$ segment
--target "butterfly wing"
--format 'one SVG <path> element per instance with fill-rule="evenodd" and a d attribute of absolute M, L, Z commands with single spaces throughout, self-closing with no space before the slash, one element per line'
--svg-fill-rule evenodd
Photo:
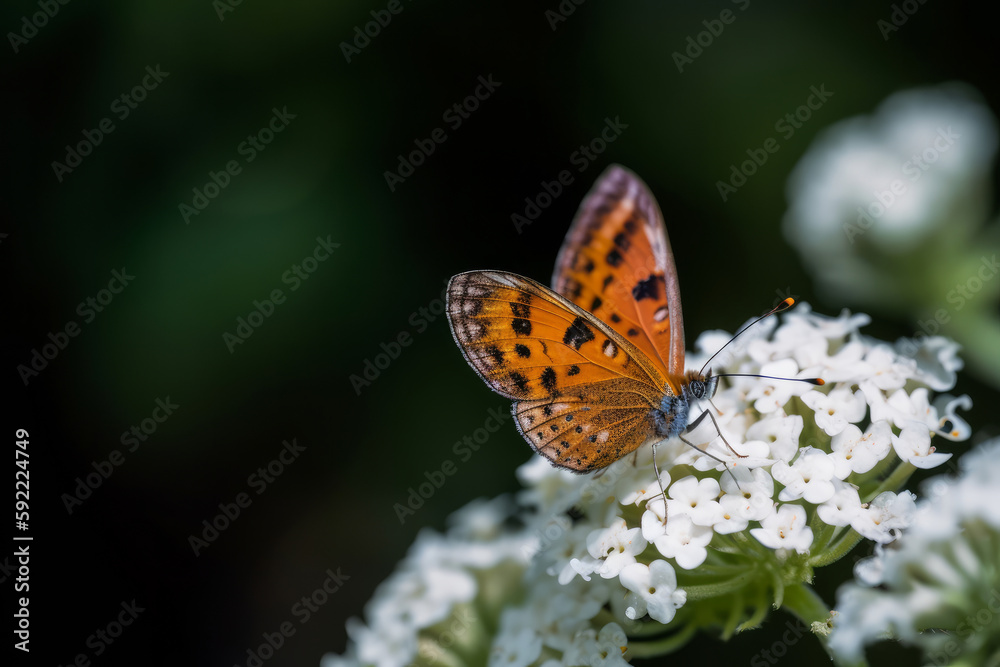
<path fill-rule="evenodd" d="M 684 374 L 684 340 L 678 279 L 661 212 L 648 187 L 634 174 L 621 166 L 613 165 L 600 176 L 581 205 L 557 258 L 552 284 L 555 290 L 612 327 L 659 365 L 665 373 L 675 394 L 679 394 L 679 384 Z"/>
<path fill-rule="evenodd" d="M 446 310 L 452 332 L 467 361 L 493 390 L 516 401 L 512 409 L 520 432 L 533 448 L 557 465 L 581 472 L 602 468 L 642 445 L 652 434 L 651 409 L 659 407 L 666 379 L 638 348 L 605 323 L 563 297 L 535 281 L 511 273 L 496 271 L 474 271 L 454 276 L 448 285 Z"/>

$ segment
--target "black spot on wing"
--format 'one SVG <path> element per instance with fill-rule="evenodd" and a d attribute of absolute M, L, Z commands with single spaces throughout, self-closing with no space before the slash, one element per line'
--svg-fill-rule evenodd
<path fill-rule="evenodd" d="M 610 316 L 610 320 L 615 323 L 619 323 L 621 321 L 621 317 L 616 313 L 612 313 Z"/>
<path fill-rule="evenodd" d="M 487 347 L 483 350 L 492 358 L 496 365 L 501 366 L 504 364 L 504 356 L 502 351 L 496 344 L 491 346 Z"/>
<path fill-rule="evenodd" d="M 619 248 L 623 251 L 627 251 L 632 243 L 624 232 L 623 232 L 616 235 L 613 240 L 615 246 Z"/>
<path fill-rule="evenodd" d="M 521 392 L 526 392 L 528 388 L 527 378 L 519 372 L 515 371 L 509 374 L 510 379 Z"/>
<path fill-rule="evenodd" d="M 551 367 L 546 367 L 541 375 L 541 382 L 544 389 L 550 393 L 554 397 L 558 395 L 557 384 L 557 378 L 555 370 Z"/>
<path fill-rule="evenodd" d="M 589 310 L 591 312 L 595 312 L 601 306 L 603 302 L 601 298 L 597 296 L 595 296 L 592 301 Z"/>
<path fill-rule="evenodd" d="M 607 275 L 609 276 L 605 277 L 602 283 L 602 291 L 606 290 L 607 288 L 614 279 L 614 275 Z"/>
<path fill-rule="evenodd" d="M 623 262 L 623 257 L 617 249 L 611 249 L 607 254 L 605 259 L 608 264 L 612 267 L 617 267 Z"/>
<path fill-rule="evenodd" d="M 520 344 L 515 344 L 515 350 L 519 357 L 524 358 L 529 358 L 531 355 L 530 347 L 529 349 L 526 345 Z"/>
<path fill-rule="evenodd" d="M 516 318 L 530 318 L 530 307 L 528 304 L 515 302 L 511 302 L 510 307 L 512 312 Z"/>
<path fill-rule="evenodd" d="M 567 345 L 572 345 L 577 351 L 585 343 L 594 340 L 595 336 L 584 318 L 578 316 L 566 330 L 563 339 L 563 343 Z"/>
<path fill-rule="evenodd" d="M 638 335 L 638 330 L 634 328 L 630 328 L 627 332 L 627 335 L 633 337 Z"/>
<path fill-rule="evenodd" d="M 526 319 L 516 318 L 512 320 L 511 326 L 515 334 L 527 336 L 531 334 L 532 328 L 531 322 Z"/>
<path fill-rule="evenodd" d="M 580 369 L 578 365 L 572 365 L 568 370 L 567 375 L 572 376 L 577 375 L 580 371 Z"/>
<path fill-rule="evenodd" d="M 644 299 L 659 299 L 659 282 L 663 280 L 661 276 L 651 275 L 646 279 L 638 282 L 632 290 L 633 297 L 636 301 L 640 301 Z"/>

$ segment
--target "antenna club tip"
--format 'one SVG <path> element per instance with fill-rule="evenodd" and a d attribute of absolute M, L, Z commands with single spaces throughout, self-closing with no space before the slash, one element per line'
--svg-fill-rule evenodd
<path fill-rule="evenodd" d="M 790 308 L 795 304 L 795 299 L 791 297 L 787 297 L 789 298 L 784 299 L 783 304 L 784 304 L 783 308 L 785 309 Z"/>
<path fill-rule="evenodd" d="M 826 384 L 824 380 L 820 378 L 813 378 L 813 383 L 818 386 L 822 386 Z"/>

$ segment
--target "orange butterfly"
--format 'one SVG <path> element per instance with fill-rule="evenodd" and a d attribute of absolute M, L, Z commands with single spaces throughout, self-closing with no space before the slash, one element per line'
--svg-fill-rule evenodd
<path fill-rule="evenodd" d="M 582 204 L 557 257 L 551 289 L 531 279 L 503 271 L 471 271 L 454 276 L 448 284 L 446 309 L 452 333 L 466 360 L 494 391 L 515 401 L 512 410 L 519 431 L 530 445 L 555 465 L 582 473 L 604 468 L 650 441 L 657 442 L 693 430 L 708 411 L 689 424 L 691 404 L 714 396 L 719 376 L 684 370 L 685 348 L 678 279 L 661 212 L 648 187 L 632 172 L 614 164 L 601 175 Z"/>

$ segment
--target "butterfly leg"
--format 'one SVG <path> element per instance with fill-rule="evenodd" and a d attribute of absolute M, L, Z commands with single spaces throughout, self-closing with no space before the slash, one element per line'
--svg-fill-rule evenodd
<path fill-rule="evenodd" d="M 746 458 L 746 455 L 741 454 L 733 448 L 723 435 L 714 415 L 710 411 L 706 410 L 699 415 L 697 419 L 684 430 L 684 433 L 689 433 L 695 430 L 700 424 L 706 416 L 710 417 L 718 435 L 733 454 L 740 458 Z M 691 446 L 695 446 L 682 437 L 682 441 Z M 716 457 L 711 456 L 717 460 L 721 460 Z"/>
<path fill-rule="evenodd" d="M 664 508 L 663 525 L 666 526 L 667 522 L 668 505 L 665 490 L 663 487 L 661 474 L 657 464 L 656 453 L 656 448 L 659 441 L 652 443 L 652 458 L 654 470 L 661 493 L 660 494 L 663 500 Z M 647 500 L 647 508 L 649 504 Z"/>
<path fill-rule="evenodd" d="M 718 435 L 726 445 L 737 457 L 746 458 L 746 456 L 737 452 L 728 442 L 723 435 L 713 414 L 709 411 L 705 410 L 685 429 L 683 433 L 688 433 L 694 431 L 700 424 L 706 416 L 710 417 L 716 429 Z M 728 472 L 736 483 L 739 489 L 739 483 L 735 476 L 723 460 L 705 450 L 703 450 L 685 438 L 681 435 L 677 436 L 687 445 L 700 451 L 711 458 L 725 465 Z"/>

